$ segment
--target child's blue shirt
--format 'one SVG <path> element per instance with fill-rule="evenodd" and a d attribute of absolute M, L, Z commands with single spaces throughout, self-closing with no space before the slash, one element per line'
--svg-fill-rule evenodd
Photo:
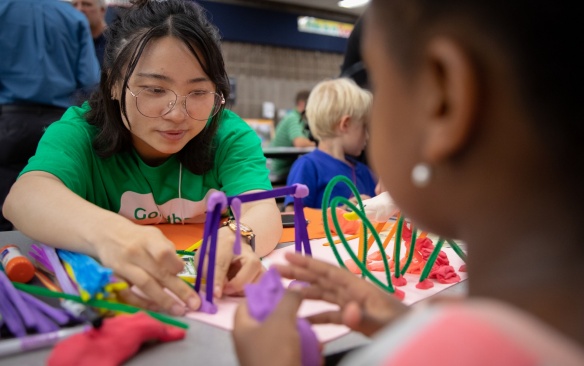
<path fill-rule="evenodd" d="M 304 206 L 312 208 L 321 208 L 323 196 L 327 185 L 336 175 L 343 175 L 350 179 L 356 186 L 360 194 L 364 194 L 372 197 L 375 195 L 376 179 L 372 172 L 366 165 L 355 160 L 349 157 L 345 158 L 352 164 L 349 164 L 337 159 L 326 153 L 317 149 L 310 153 L 299 157 L 294 163 L 288 176 L 287 185 L 298 183 L 306 185 L 309 189 L 309 195 L 303 199 Z M 330 198 L 340 196 L 348 198 L 353 196 L 351 190 L 344 184 L 339 184 L 334 187 Z M 293 197 L 287 196 L 284 201 L 284 205 L 293 204 Z"/>

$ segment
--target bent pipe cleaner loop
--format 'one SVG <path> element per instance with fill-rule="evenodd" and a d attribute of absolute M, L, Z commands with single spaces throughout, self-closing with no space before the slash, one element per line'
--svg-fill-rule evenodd
<path fill-rule="evenodd" d="M 336 176 L 330 181 L 325 190 L 322 207 L 324 208 L 322 212 L 324 229 L 328 241 L 337 261 L 342 268 L 346 268 L 333 240 L 327 217 L 327 210 L 331 210 L 331 217 L 340 240 L 352 259 L 358 266 L 362 272 L 362 276 L 367 278 L 383 289 L 391 293 L 395 293 L 391 280 L 391 274 L 386 256 L 382 256 L 387 280 L 387 285 L 378 280 L 365 266 L 367 251 L 363 250 L 363 258 L 359 259 L 350 246 L 341 230 L 336 211 L 336 207 L 340 204 L 345 204 L 358 215 L 362 222 L 363 228 L 363 233 L 366 243 L 368 239 L 367 229 L 371 230 L 380 251 L 384 253 L 384 248 L 377 232 L 372 224 L 367 218 L 364 212 L 364 207 L 358 191 L 352 182 L 347 178 L 343 176 Z M 350 188 L 357 200 L 359 208 L 344 197 L 336 197 L 329 203 L 333 187 L 340 182 L 344 182 Z"/>
<path fill-rule="evenodd" d="M 330 209 L 332 215 L 334 210 L 336 214 L 336 206 L 332 206 L 330 201 L 333 188 L 337 183 L 342 182 L 347 185 L 357 199 L 359 205 L 360 211 L 364 211 L 364 207 L 358 191 L 352 182 L 352 181 L 345 177 L 340 175 L 334 177 L 326 186 L 321 206 L 322 208 L 322 213 L 324 230 L 331 247 L 335 245 L 332 237 L 327 217 L 327 211 Z M 347 268 L 346 267 L 334 247 L 333 250 L 335 256 L 341 267 Z M 366 225 L 365 225 L 363 220 L 363 233 L 364 237 L 367 237 Z M 364 250 L 362 261 L 364 265 L 366 262 L 366 254 Z M 345 239 L 340 230 L 338 230 L 340 238 Z"/>
<path fill-rule="evenodd" d="M 301 253 L 303 248 L 305 255 L 312 256 L 310 245 L 305 219 L 303 208 L 302 199 L 308 195 L 308 189 L 306 185 L 300 184 L 293 184 L 293 185 L 274 189 L 269 191 L 265 191 L 250 193 L 227 197 L 227 205 L 232 207 L 232 209 L 237 210 L 234 206 L 239 206 L 243 203 L 260 200 L 286 196 L 290 195 L 294 197 L 295 218 L 295 251 Z M 239 214 L 235 214 L 236 218 L 236 223 L 239 229 Z M 237 251 L 235 254 L 239 254 Z"/>
<path fill-rule="evenodd" d="M 358 257 L 352 249 L 340 229 L 340 225 L 336 211 L 332 215 L 332 220 L 344 247 L 352 259 L 358 266 L 362 272 L 362 276 L 366 277 L 383 289 L 391 293 L 395 292 L 391 279 L 391 272 L 387 257 L 383 254 L 382 259 L 386 276 L 387 285 L 382 282 L 378 279 L 367 269 L 366 265 L 359 261 Z M 355 205 L 343 197 L 335 197 L 331 202 L 332 205 L 344 204 L 346 205 L 357 214 L 362 221 L 370 230 L 380 251 L 384 252 L 383 244 L 379 236 L 372 223 L 367 218 L 363 211 L 359 211 Z M 331 248 L 338 254 L 335 244 L 330 244 Z M 364 250 L 364 256 L 366 259 L 366 250 Z M 365 237 L 365 241 L 367 241 L 367 237 Z M 345 263 L 339 262 L 343 265 Z"/>

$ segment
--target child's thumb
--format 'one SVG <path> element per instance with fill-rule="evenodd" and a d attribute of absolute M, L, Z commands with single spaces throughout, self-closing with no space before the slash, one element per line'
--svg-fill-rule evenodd
<path fill-rule="evenodd" d="M 303 298 L 301 293 L 297 291 L 291 290 L 286 290 L 279 303 L 270 316 L 275 318 L 281 320 L 285 319 L 296 320 L 298 310 L 302 302 Z"/>

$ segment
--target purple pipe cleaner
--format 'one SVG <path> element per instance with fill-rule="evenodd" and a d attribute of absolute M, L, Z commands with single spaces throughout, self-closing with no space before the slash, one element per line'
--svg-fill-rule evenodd
<path fill-rule="evenodd" d="M 8 279 L 3 271 L 0 271 L 0 312 L 2 316 L 5 321 L 7 326 L 11 333 L 18 337 L 22 337 L 26 335 L 26 329 L 24 324 L 21 319 L 19 314 L 11 302 L 7 293 L 6 287 L 6 283 L 9 283 L 11 288 L 13 286 Z"/>
<path fill-rule="evenodd" d="M 49 260 L 49 259 L 43 249 L 39 246 L 35 244 L 34 243 L 31 247 L 31 251 L 29 251 L 29 255 L 45 268 L 47 270 L 53 273 L 55 272 L 55 271 Z"/>
<path fill-rule="evenodd" d="M 60 286 L 63 291 L 68 294 L 77 295 L 79 294 L 77 290 L 72 283 L 63 266 L 60 261 L 55 249 L 46 245 L 42 244 L 42 248 L 50 263 L 54 270 L 55 275 Z"/>
<path fill-rule="evenodd" d="M 68 313 L 63 310 L 55 308 L 27 293 L 20 292 L 20 294 L 23 298 L 26 301 L 33 307 L 40 312 L 44 314 L 59 325 L 66 325 L 70 319 Z"/>
<path fill-rule="evenodd" d="M 37 319 L 31 310 L 21 297 L 8 278 L 4 273 L 5 272 L 0 271 L 0 285 L 4 287 L 4 297 L 8 299 L 14 306 L 16 311 L 19 312 L 26 328 L 32 329 L 37 327 Z"/>

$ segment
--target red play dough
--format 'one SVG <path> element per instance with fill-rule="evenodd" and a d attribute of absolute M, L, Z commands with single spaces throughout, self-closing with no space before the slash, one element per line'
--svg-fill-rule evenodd
<path fill-rule="evenodd" d="M 449 266 L 443 266 L 437 267 L 439 268 L 434 267 L 429 277 L 434 278 L 440 283 L 445 284 L 450 284 L 460 282 L 461 278 L 455 271 L 453 267 L 448 265 Z"/>
<path fill-rule="evenodd" d="M 416 284 L 416 288 L 421 289 L 429 289 L 433 287 L 434 286 L 433 282 L 428 279 L 424 279 L 426 280 L 419 282 Z"/>
<path fill-rule="evenodd" d="M 367 256 L 367 260 L 376 261 L 382 261 L 383 256 L 380 251 L 375 251 Z M 389 260 L 390 258 L 390 256 L 385 253 L 384 252 L 385 257 Z"/>
<path fill-rule="evenodd" d="M 392 276 L 391 278 L 393 286 L 403 286 L 407 285 L 407 280 L 402 276 L 401 276 L 397 278 L 394 276 Z"/>
<path fill-rule="evenodd" d="M 403 300 L 405 297 L 405 292 L 396 288 L 395 287 L 395 291 L 393 295 L 400 300 Z"/>
<path fill-rule="evenodd" d="M 344 218 L 343 215 L 346 211 L 337 207 L 336 212 L 337 216 L 340 227 L 343 233 L 347 235 L 354 235 L 358 233 L 361 222 L 358 220 L 350 221 Z M 331 216 L 331 210 L 327 211 L 327 216 L 330 230 L 334 233 L 337 233 Z"/>
<path fill-rule="evenodd" d="M 361 270 L 355 262 L 351 259 L 347 259 L 344 263 L 348 270 L 352 273 L 357 274 L 361 274 Z"/>
<path fill-rule="evenodd" d="M 383 272 L 385 271 L 385 267 L 383 261 L 373 261 L 369 262 L 368 260 L 367 265 L 367 269 L 368 269 L 373 272 Z"/>

